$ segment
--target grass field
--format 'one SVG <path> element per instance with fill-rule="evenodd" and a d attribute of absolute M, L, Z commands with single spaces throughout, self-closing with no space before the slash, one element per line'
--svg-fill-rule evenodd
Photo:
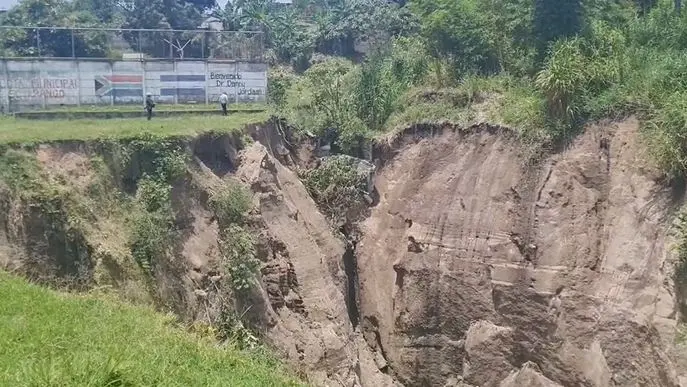
<path fill-rule="evenodd" d="M 59 293 L 27 283 L 4 272 L 0 273 L 0 385 L 17 387 L 28 386 L 99 386 L 163 386 L 167 387 L 180 386 L 298 386 L 296 382 L 278 373 L 284 369 L 269 358 L 246 354 L 230 348 L 221 348 L 211 343 L 172 326 L 169 319 L 148 309 L 129 306 L 108 299 Z"/>
<path fill-rule="evenodd" d="M 190 116 L 163 118 L 155 118 L 149 122 L 143 118 L 88 120 L 57 120 L 53 121 L 27 120 L 0 116 L 0 144 L 15 143 L 32 143 L 62 140 L 84 140 L 100 138 L 127 138 L 136 136 L 146 132 L 151 134 L 168 136 L 185 135 L 192 135 L 208 131 L 227 132 L 241 128 L 248 124 L 265 121 L 269 117 L 269 113 L 234 113 L 227 117 L 219 116 Z"/>

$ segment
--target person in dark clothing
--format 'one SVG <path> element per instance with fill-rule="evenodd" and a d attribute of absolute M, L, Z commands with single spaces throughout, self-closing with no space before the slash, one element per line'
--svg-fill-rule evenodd
<path fill-rule="evenodd" d="M 150 120 L 152 119 L 152 115 L 153 109 L 155 106 L 155 104 L 151 93 L 147 93 L 145 101 L 145 108 L 147 115 L 147 119 Z"/>

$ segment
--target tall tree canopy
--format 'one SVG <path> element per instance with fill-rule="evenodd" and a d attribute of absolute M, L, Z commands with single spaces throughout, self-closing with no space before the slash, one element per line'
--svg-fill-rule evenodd
<path fill-rule="evenodd" d="M 573 36 L 577 34 L 582 30 L 583 24 L 583 4 L 582 0 L 535 0 L 534 25 L 534 32 L 537 39 L 538 50 L 540 57 L 543 57 L 547 48 L 550 43 L 560 38 Z"/>
<path fill-rule="evenodd" d="M 62 29 L 48 30 L 14 29 L 2 29 L 0 33 L 0 53 L 7 56 L 55 56 L 68 57 L 74 54 L 80 56 L 105 56 L 107 51 L 105 34 L 95 31 L 85 32 L 74 36 L 74 53 L 71 44 L 72 36 L 71 31 Z M 96 26 L 99 22 L 98 18 L 86 10 L 77 9 L 72 3 L 63 0 L 23 0 L 3 17 L 2 24 L 10 26 L 48 27 L 53 26 Z"/>

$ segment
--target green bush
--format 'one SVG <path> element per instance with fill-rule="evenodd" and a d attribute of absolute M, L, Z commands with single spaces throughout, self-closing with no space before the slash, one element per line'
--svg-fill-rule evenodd
<path fill-rule="evenodd" d="M 255 350 L 260 348 L 260 341 L 257 335 L 250 330 L 243 322 L 240 315 L 239 317 L 232 309 L 224 308 L 221 312 L 219 319 L 218 326 L 219 335 L 218 339 L 224 341 L 228 341 L 236 344 L 237 347 L 242 350 Z"/>
<path fill-rule="evenodd" d="M 133 257 L 142 268 L 150 272 L 156 263 L 166 255 L 178 234 L 171 202 L 171 193 L 172 187 L 165 181 L 145 175 L 139 180 L 134 209 L 130 223 L 132 231 L 130 246 Z"/>
<path fill-rule="evenodd" d="M 141 268 L 151 273 L 156 263 L 166 255 L 177 235 L 173 217 L 168 213 L 162 211 L 148 212 L 144 210 L 133 215 L 132 224 L 132 236 L 130 242 L 131 251 L 134 258 Z"/>
<path fill-rule="evenodd" d="M 589 78 L 587 71 L 587 61 L 580 46 L 581 42 L 577 39 L 571 39 L 557 42 L 545 64 L 543 70 L 538 74 L 535 82 L 537 87 L 541 90 L 546 97 L 548 106 L 548 112 L 552 118 L 571 122 L 577 111 L 576 101 L 584 91 Z"/>
<path fill-rule="evenodd" d="M 278 109 L 282 109 L 286 106 L 287 100 L 287 93 L 294 81 L 294 75 L 287 71 L 282 69 L 271 69 L 268 73 L 268 80 L 267 101 Z"/>
<path fill-rule="evenodd" d="M 330 58 L 314 65 L 293 85 L 288 94 L 288 103 L 283 112 L 287 119 L 299 129 L 320 135 L 330 128 L 336 129 L 338 134 L 337 146 L 345 152 L 355 152 L 361 141 L 371 138 L 375 133 L 386 129 L 391 115 L 399 109 L 403 93 L 416 83 L 420 83 L 426 76 L 430 69 L 430 64 L 423 46 L 418 40 L 398 39 L 387 49 L 378 50 L 359 66 L 354 66 L 349 61 Z"/>
<path fill-rule="evenodd" d="M 170 183 L 184 175 L 186 171 L 186 164 L 188 160 L 188 155 L 183 143 L 179 140 L 157 137 L 150 134 L 144 134 L 139 137 L 134 139 L 129 143 L 125 145 L 127 155 L 124 159 L 130 164 L 129 168 L 139 172 L 139 177 L 147 175 L 159 181 Z"/>
<path fill-rule="evenodd" d="M 209 205 L 214 212 L 220 228 L 219 243 L 223 266 L 228 274 L 231 282 L 231 288 L 236 292 L 240 293 L 249 290 L 254 283 L 256 273 L 261 263 L 257 259 L 256 242 L 247 223 L 247 216 L 252 207 L 251 196 L 249 191 L 237 182 L 229 181 L 212 194 L 209 201 Z"/>
<path fill-rule="evenodd" d="M 448 58 L 458 72 L 465 73 L 474 71 L 492 73 L 500 70 L 497 51 L 493 39 L 494 35 L 489 32 L 490 21 L 487 20 L 488 15 L 482 12 L 480 0 L 420 0 L 410 3 L 414 11 L 422 21 L 422 34 L 425 38 L 431 51 L 435 56 Z"/>
<path fill-rule="evenodd" d="M 231 224 L 244 225 L 246 217 L 252 206 L 250 192 L 245 188 L 236 182 L 228 182 L 210 196 L 209 204 L 222 227 L 227 227 Z"/>
<path fill-rule="evenodd" d="M 220 231 L 220 237 L 219 244 L 223 259 L 224 268 L 230 277 L 232 290 L 239 293 L 244 292 L 252 288 L 255 280 L 255 275 L 260 266 L 260 262 L 257 258 L 254 238 L 247 227 L 235 224 L 231 224 Z"/>
<path fill-rule="evenodd" d="M 169 211 L 171 203 L 171 191 L 172 187 L 168 184 L 154 179 L 146 175 L 144 175 L 139 182 L 136 194 L 136 200 L 143 205 L 146 212 Z"/>
<path fill-rule="evenodd" d="M 303 176 L 306 187 L 314 199 L 327 215 L 337 223 L 345 222 L 349 211 L 354 209 L 364 202 L 363 195 L 367 188 L 367 175 L 358 169 L 355 159 L 345 156 L 334 156 L 327 159 L 317 168 L 309 171 Z"/>

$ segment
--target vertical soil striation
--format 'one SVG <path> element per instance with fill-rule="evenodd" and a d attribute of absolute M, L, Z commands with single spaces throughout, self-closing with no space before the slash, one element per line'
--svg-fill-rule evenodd
<path fill-rule="evenodd" d="M 474 130 L 470 134 L 447 131 L 430 139 L 408 133 L 400 148 L 378 173 L 376 184 L 381 200 L 363 226 L 364 236 L 358 249 L 361 291 L 361 319 L 375 321 L 374 331 L 386 355 L 394 376 L 407 386 L 443 386 L 449 382 L 483 386 L 513 385 L 517 380 L 531 380 L 532 385 L 595 386 L 677 386 L 677 373 L 671 359 L 675 322 L 667 237 L 671 210 L 671 191 L 656 181 L 658 176 L 647 164 L 638 140 L 638 123 L 633 120 L 590 128 L 564 151 L 533 166 L 526 166 L 514 141 L 491 130 Z"/>

